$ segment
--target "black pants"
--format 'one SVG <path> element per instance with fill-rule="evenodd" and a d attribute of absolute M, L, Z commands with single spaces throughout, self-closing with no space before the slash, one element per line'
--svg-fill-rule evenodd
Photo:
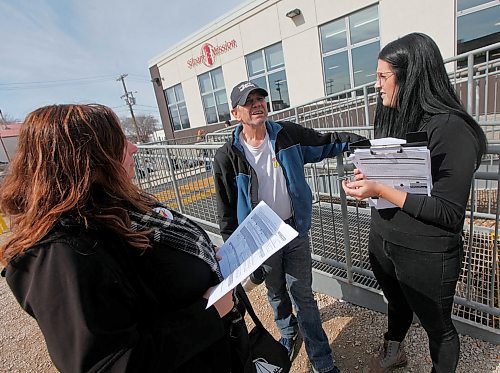
<path fill-rule="evenodd" d="M 429 338 L 429 345 L 433 366 L 433 372 L 442 373 L 450 373 L 455 372 L 459 357 L 460 348 L 458 335 L 451 319 L 453 300 L 461 266 L 462 246 L 451 248 L 445 252 L 431 252 L 414 250 L 385 241 L 381 236 L 370 231 L 369 250 L 370 263 L 376 278 L 381 287 L 388 302 L 388 330 L 384 338 L 399 342 L 403 340 L 411 324 L 414 312 L 418 317 Z"/>

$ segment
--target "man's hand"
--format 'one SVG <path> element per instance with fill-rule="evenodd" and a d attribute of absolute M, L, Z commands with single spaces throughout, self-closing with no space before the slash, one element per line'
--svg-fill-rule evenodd
<path fill-rule="evenodd" d="M 335 134 L 337 137 L 338 142 L 346 143 L 345 142 L 351 143 L 360 141 L 365 140 L 367 140 L 367 138 L 363 136 L 354 133 L 348 132 L 336 132 Z"/>

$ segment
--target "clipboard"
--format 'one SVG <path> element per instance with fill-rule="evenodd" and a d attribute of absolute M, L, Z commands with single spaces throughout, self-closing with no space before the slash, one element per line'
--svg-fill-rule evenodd
<path fill-rule="evenodd" d="M 376 181 L 408 193 L 430 195 L 432 188 L 431 163 L 430 153 L 427 147 L 427 132 L 415 132 L 407 134 L 407 139 L 387 138 L 372 140 L 368 146 L 365 140 L 352 144 L 351 148 L 353 152 L 350 158 L 357 168 L 361 170 L 367 179 Z M 378 209 L 397 207 L 387 200 L 380 198 L 368 198 L 368 204 Z"/>

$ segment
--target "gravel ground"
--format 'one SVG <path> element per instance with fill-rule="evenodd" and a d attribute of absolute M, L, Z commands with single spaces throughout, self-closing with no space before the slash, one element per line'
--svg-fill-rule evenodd
<path fill-rule="evenodd" d="M 385 315 L 356 306 L 321 294 L 316 294 L 325 331 L 329 338 L 335 359 L 342 372 L 362 372 L 368 361 L 372 348 L 379 342 L 385 327 L 386 320 Z M 44 340 L 35 321 L 26 314 L 19 306 L 8 288 L 4 278 L 0 278 L 0 372 L 32 372 L 41 373 L 57 371 L 50 361 Z M 472 373 L 500 372 L 500 347 L 466 336 L 461 336 L 461 357 L 457 372 Z M 409 363 L 407 367 L 395 371 L 396 373 L 411 372 L 430 372 L 431 366 L 427 346 L 427 338 L 423 329 L 417 325 L 413 325 L 407 337 L 407 352 Z M 278 333 L 273 321 L 272 312 L 267 300 L 264 286 L 260 285 L 249 294 L 255 310 L 262 322 L 274 336 L 278 338 Z M 303 344 L 293 362 L 292 373 L 309 373 L 311 370 Z"/>

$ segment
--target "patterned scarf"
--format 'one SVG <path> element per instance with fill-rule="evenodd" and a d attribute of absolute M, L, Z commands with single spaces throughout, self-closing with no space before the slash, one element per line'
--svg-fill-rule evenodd
<path fill-rule="evenodd" d="M 131 228 L 135 231 L 151 230 L 150 238 L 153 242 L 160 243 L 164 243 L 177 249 L 197 257 L 209 265 L 212 271 L 216 274 L 221 282 L 223 279 L 218 262 L 215 256 L 214 246 L 206 232 L 194 222 L 177 212 L 172 210 L 168 210 L 164 205 L 157 204 L 149 214 L 144 214 L 132 211 L 128 211 L 132 223 Z"/>

